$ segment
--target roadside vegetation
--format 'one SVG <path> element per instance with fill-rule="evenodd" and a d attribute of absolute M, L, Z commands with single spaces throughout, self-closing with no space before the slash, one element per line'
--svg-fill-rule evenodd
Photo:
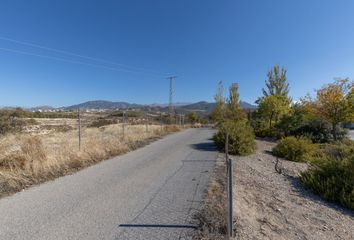
<path fill-rule="evenodd" d="M 238 84 L 235 83 L 230 86 L 229 91 L 229 97 L 227 100 L 223 95 L 223 87 L 222 82 L 219 82 L 217 93 L 215 97 L 216 107 L 212 115 L 212 116 L 218 127 L 218 131 L 213 138 L 216 145 L 219 149 L 224 151 L 225 145 L 226 134 L 228 134 L 229 143 L 228 147 L 231 154 L 240 155 L 248 155 L 254 152 L 256 147 L 255 140 L 255 136 L 252 128 L 247 117 L 245 110 L 241 108 L 238 90 Z"/>
<path fill-rule="evenodd" d="M 303 186 L 327 200 L 338 203 L 345 207 L 354 210 L 354 141 L 348 139 L 346 130 L 341 127 L 347 123 L 354 122 L 354 82 L 348 79 L 337 79 L 333 82 L 326 85 L 316 91 L 315 98 L 311 98 L 309 94 L 296 103 L 289 94 L 290 87 L 287 81 L 287 70 L 275 65 L 267 74 L 266 86 L 262 91 L 262 95 L 257 99 L 258 109 L 245 111 L 241 108 L 239 103 L 238 84 L 232 84 L 229 89 L 229 97 L 225 98 L 223 94 L 223 84 L 219 82 L 215 98 L 216 107 L 212 114 L 212 118 L 218 130 L 214 137 L 214 141 L 217 147 L 223 151 L 225 147 L 226 132 L 229 134 L 229 153 L 236 155 L 248 155 L 255 152 L 255 136 L 270 144 L 275 145 L 271 152 L 274 156 L 297 162 L 304 162 L 307 166 L 297 174 Z M 213 239 L 213 235 L 217 230 L 221 235 L 226 227 L 223 221 L 224 228 L 214 229 L 209 218 L 216 213 L 226 214 L 219 210 L 221 202 L 213 196 L 208 195 L 207 203 L 202 213 L 200 228 L 202 233 L 211 232 L 209 238 L 202 234 L 203 239 Z M 224 178 L 215 178 L 209 191 L 223 193 L 226 181 Z M 219 184 L 215 184 L 215 179 L 219 179 Z"/>
<path fill-rule="evenodd" d="M 227 232 L 226 209 L 225 207 L 227 203 L 226 194 L 226 187 L 225 183 L 226 181 L 226 177 L 225 173 L 226 169 L 224 164 L 218 164 L 215 168 L 212 176 L 212 180 L 208 189 L 207 194 L 206 201 L 202 210 L 196 213 L 194 217 L 198 222 L 198 230 L 197 234 L 195 234 L 193 239 L 198 240 L 220 240 L 225 239 L 225 235 Z"/>
<path fill-rule="evenodd" d="M 2 130 L 0 137 L 0 197 L 6 195 L 19 191 L 32 185 L 40 183 L 61 176 L 72 173 L 103 160 L 122 154 L 142 146 L 162 136 L 172 132 L 178 131 L 179 127 L 172 125 L 161 126 L 157 124 L 138 124 L 134 125 L 130 124 L 125 125 L 123 138 L 122 125 L 113 120 L 98 119 L 84 126 L 81 130 L 81 146 L 79 150 L 78 130 L 76 125 L 68 127 L 60 125 L 49 132 L 47 126 L 41 126 L 38 122 L 19 117 L 15 114 L 18 110 L 7 110 L 0 113 L 0 126 Z M 41 131 L 28 133 L 22 130 L 26 127 L 35 124 Z M 60 130 L 65 127 L 65 132 Z"/>
<path fill-rule="evenodd" d="M 341 126 L 348 122 L 354 122 L 354 82 L 347 79 L 337 79 L 333 82 L 324 86 L 316 91 L 315 99 L 308 94 L 298 102 L 294 103 L 289 95 L 289 85 L 286 79 L 286 68 L 281 69 L 276 65 L 268 74 L 268 79 L 266 83 L 266 89 L 263 89 L 263 96 L 259 97 L 257 101 L 259 109 L 251 114 L 251 123 L 254 129 L 256 136 L 275 140 L 279 142 L 272 150 L 273 155 L 293 161 L 307 162 L 310 168 L 301 175 L 301 181 L 304 186 L 330 201 L 339 203 L 346 207 L 354 209 L 354 142 L 347 138 L 347 133 Z"/>

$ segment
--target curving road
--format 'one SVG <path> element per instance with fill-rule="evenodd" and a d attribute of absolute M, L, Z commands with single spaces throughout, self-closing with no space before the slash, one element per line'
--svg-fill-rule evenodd
<path fill-rule="evenodd" d="M 176 134 L 170 135 L 143 148 L 101 163 L 71 175 L 29 189 L 6 198 L 0 199 L 0 239 L 24 239 L 28 240 L 75 239 L 95 240 L 100 239 L 145 239 L 188 239 L 194 228 L 191 217 L 195 210 L 200 209 L 217 154 L 210 139 L 214 130 L 204 129 L 190 129 Z"/>

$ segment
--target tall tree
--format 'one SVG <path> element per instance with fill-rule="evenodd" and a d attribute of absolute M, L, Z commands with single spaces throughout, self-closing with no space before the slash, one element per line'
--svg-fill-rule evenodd
<path fill-rule="evenodd" d="M 273 96 L 280 96 L 285 98 L 288 99 L 288 100 L 290 104 L 291 100 L 288 95 L 289 93 L 289 85 L 287 82 L 287 78 L 286 76 L 287 70 L 283 67 L 280 69 L 279 65 L 275 65 L 268 73 L 267 75 L 268 79 L 266 82 L 266 89 L 262 89 L 264 97 Z M 261 99 L 261 98 L 257 100 L 257 103 L 259 103 Z"/>
<path fill-rule="evenodd" d="M 222 81 L 219 81 L 218 84 L 216 94 L 214 98 L 216 103 L 216 105 L 212 115 L 213 120 L 219 123 L 223 122 L 225 117 L 225 110 L 226 110 L 224 93 L 223 92 L 224 90 Z"/>
<path fill-rule="evenodd" d="M 229 89 L 228 109 L 228 111 L 229 119 L 236 120 L 242 119 L 246 117 L 245 113 L 241 107 L 239 97 L 238 88 L 238 84 L 236 83 L 232 83 Z"/>
<path fill-rule="evenodd" d="M 315 104 L 316 108 L 320 115 L 324 117 L 328 121 L 332 124 L 332 131 L 334 140 L 337 140 L 337 128 L 340 123 L 346 121 L 354 121 L 353 117 L 354 113 L 353 102 L 353 92 L 354 82 L 347 79 L 338 79 L 333 83 L 327 85 L 318 90 L 317 91 L 317 98 Z"/>

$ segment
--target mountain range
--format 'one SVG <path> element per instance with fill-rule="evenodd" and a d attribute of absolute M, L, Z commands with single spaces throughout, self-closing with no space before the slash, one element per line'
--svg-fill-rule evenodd
<path fill-rule="evenodd" d="M 66 107 L 62 107 L 61 109 L 68 110 L 75 110 L 79 108 L 82 109 L 92 109 L 96 110 L 107 109 L 146 109 L 151 108 L 158 109 L 161 111 L 168 111 L 168 104 L 155 104 L 147 105 L 137 104 L 125 102 L 116 102 L 100 100 L 90 101 L 79 104 Z M 194 111 L 198 112 L 211 113 L 215 107 L 215 103 L 211 102 L 202 101 L 195 103 L 178 103 L 174 104 L 175 111 L 181 113 Z M 242 108 L 247 109 L 254 109 L 258 107 L 251 104 L 243 101 L 240 102 Z"/>

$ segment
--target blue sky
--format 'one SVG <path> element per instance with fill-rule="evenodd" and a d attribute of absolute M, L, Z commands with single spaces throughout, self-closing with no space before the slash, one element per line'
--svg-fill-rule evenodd
<path fill-rule="evenodd" d="M 178 102 L 212 101 L 218 80 L 223 80 L 225 87 L 234 82 L 239 82 L 241 99 L 252 103 L 260 94 L 268 71 L 275 63 L 284 66 L 288 69 L 288 78 L 291 89 L 290 94 L 296 99 L 333 80 L 334 77 L 354 77 L 354 0 L 234 0 L 230 1 L 192 0 L 116 0 L 112 1 L 92 0 L 34 0 L 30 1 L 2 0 L 0 10 L 0 106 L 27 106 L 46 105 L 61 106 L 74 104 L 85 101 L 99 99 L 140 103 L 168 103 L 168 83 L 166 75 L 177 75 L 174 100 Z M 39 47 L 19 43 L 12 40 L 34 44 Z M 60 52 L 53 50 L 63 50 L 77 55 Z"/>

